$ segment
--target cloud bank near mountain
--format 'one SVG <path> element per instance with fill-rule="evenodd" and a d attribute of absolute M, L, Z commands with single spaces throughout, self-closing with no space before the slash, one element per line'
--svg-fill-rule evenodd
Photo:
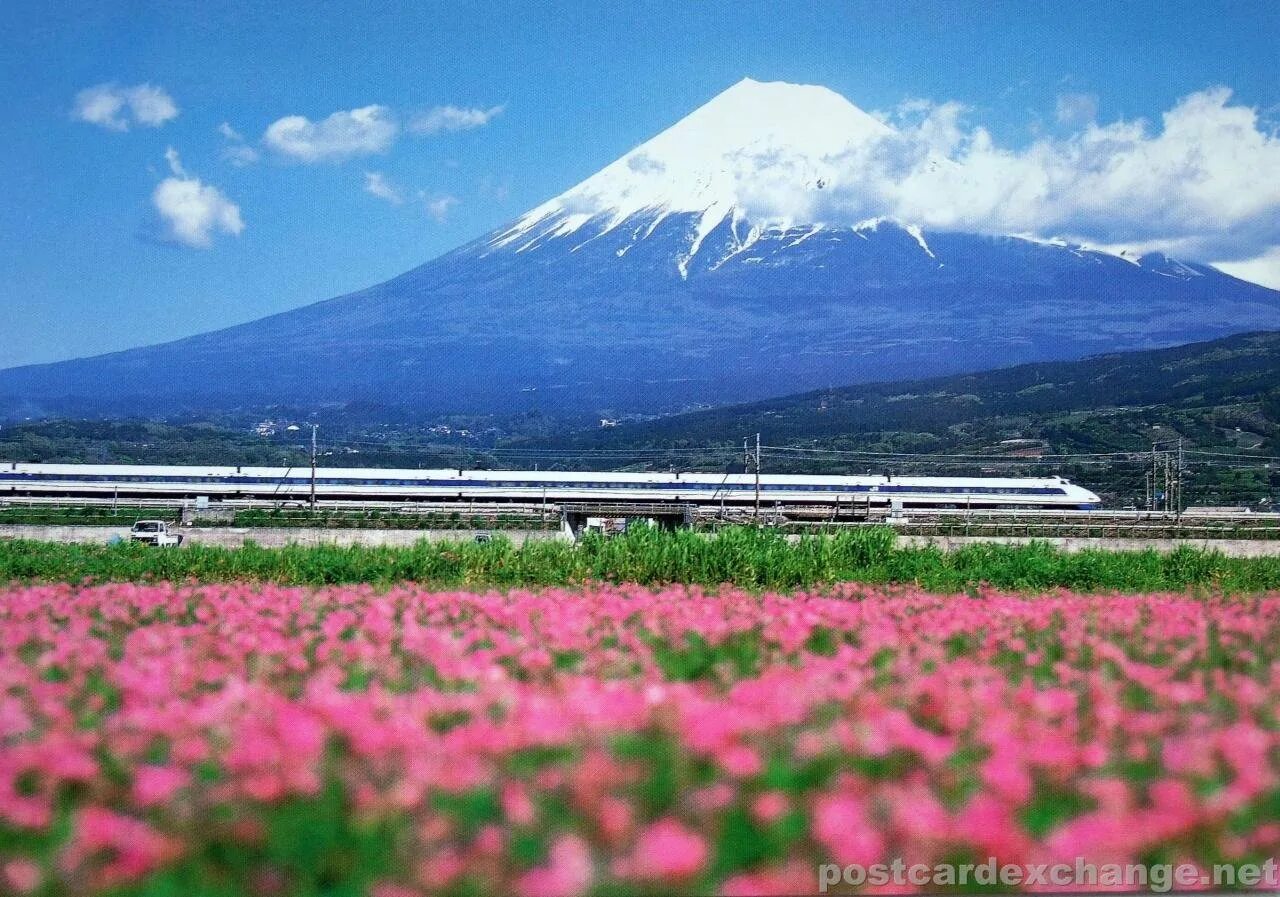
<path fill-rule="evenodd" d="M 1254 109 L 1233 103 L 1230 89 L 1217 87 L 1188 95 L 1163 115 L 1159 128 L 1139 119 L 1101 124 L 1091 120 L 1067 136 L 1043 137 L 1018 150 L 1000 146 L 985 127 L 968 125 L 966 108 L 957 103 L 911 102 L 880 118 L 893 126 L 893 133 L 852 149 L 839 163 L 846 176 L 834 189 L 805 197 L 816 206 L 810 216 L 867 217 L 888 216 L 930 228 L 986 233 L 1022 233 L 1144 252 L 1157 250 L 1192 259 L 1229 263 L 1272 257 L 1280 240 L 1280 136 L 1265 127 Z"/>

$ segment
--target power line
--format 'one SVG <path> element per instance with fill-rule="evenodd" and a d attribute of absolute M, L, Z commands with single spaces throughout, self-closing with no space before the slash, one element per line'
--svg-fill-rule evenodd
<path fill-rule="evenodd" d="M 1062 460 L 1082 458 L 1099 459 L 1132 459 L 1136 456 L 1146 455 L 1146 451 L 1123 451 L 1088 453 L 1045 454 L 1036 456 L 1027 456 L 975 453 L 931 453 L 879 452 L 868 450 L 844 449 L 835 449 L 801 446 L 769 446 L 764 447 L 773 452 L 881 457 L 894 459 L 903 458 L 976 460 L 1000 460 L 1033 462 Z"/>
<path fill-rule="evenodd" d="M 1234 453 L 1192 450 L 1185 450 L 1184 455 L 1194 455 L 1211 457 L 1234 458 L 1268 462 L 1280 462 L 1280 456 L 1275 456 L 1253 455 L 1242 453 Z"/>
<path fill-rule="evenodd" d="M 870 462 L 938 466 L 976 465 L 1055 466 L 1150 464 L 1150 452 L 1131 451 L 1047 454 L 1035 456 L 971 453 L 916 453 L 820 448 L 801 446 L 770 446 L 762 444 L 761 448 L 784 460 L 842 461 L 853 463 L 862 460 Z M 527 448 L 431 445 L 414 446 L 390 445 L 364 440 L 353 440 L 324 447 L 332 453 L 358 445 L 379 454 L 421 457 L 425 455 L 483 456 L 499 459 L 622 461 L 653 461 L 672 458 L 705 459 L 741 457 L 738 449 L 728 445 L 670 448 L 606 449 Z M 1184 450 L 1183 467 L 1255 468 L 1280 462 L 1278 457 Z"/>
<path fill-rule="evenodd" d="M 627 449 L 525 448 L 511 446 L 501 447 L 462 446 L 431 444 L 418 446 L 392 445 L 370 440 L 345 440 L 342 445 L 334 444 L 331 448 L 342 448 L 350 446 L 359 446 L 377 448 L 386 452 L 480 453 L 497 455 L 587 457 L 622 457 L 640 455 L 670 454 L 693 455 L 736 453 L 736 449 L 730 446 L 682 447 L 662 448 L 658 447 Z"/>

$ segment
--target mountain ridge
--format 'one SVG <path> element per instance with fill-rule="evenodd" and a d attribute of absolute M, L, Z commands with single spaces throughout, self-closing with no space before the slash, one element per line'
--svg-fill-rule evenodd
<path fill-rule="evenodd" d="M 1036 362 L 1002 368 L 930 378 L 881 381 L 821 389 L 627 424 L 580 435 L 578 443 L 591 447 L 629 446 L 648 441 L 705 444 L 714 436 L 766 430 L 772 439 L 783 443 L 917 428 L 943 434 L 953 424 L 971 422 L 984 416 L 1012 419 L 1049 414 L 1083 412 L 1103 414 L 1152 406 L 1221 408 L 1240 403 L 1267 402 L 1270 412 L 1267 439 L 1280 439 L 1280 331 L 1258 331 L 1212 340 L 1156 349 L 1102 354 L 1077 360 Z M 1108 450 L 1129 450 L 1135 445 L 1094 445 Z M 1061 449 L 1080 449 L 1084 445 L 1059 445 Z"/>

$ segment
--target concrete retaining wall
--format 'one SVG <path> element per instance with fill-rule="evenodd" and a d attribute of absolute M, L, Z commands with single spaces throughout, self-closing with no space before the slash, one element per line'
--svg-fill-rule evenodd
<path fill-rule="evenodd" d="M 464 530 L 321 528 L 297 528 L 183 527 L 175 530 L 183 535 L 185 544 L 198 544 L 237 548 L 249 540 L 265 547 L 281 547 L 289 544 L 306 545 L 338 545 L 409 546 L 421 541 L 469 541 L 474 538 L 474 531 Z M 128 539 L 128 526 L 84 526 L 0 525 L 0 539 L 27 539 L 58 542 L 107 543 L 115 539 Z M 519 546 L 525 542 L 565 538 L 559 531 L 504 531 L 500 534 Z"/>

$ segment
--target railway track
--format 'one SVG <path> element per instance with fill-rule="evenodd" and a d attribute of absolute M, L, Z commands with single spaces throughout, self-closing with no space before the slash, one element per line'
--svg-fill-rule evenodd
<path fill-rule="evenodd" d="M 0 522 L 87 523 L 118 524 L 144 514 L 195 523 L 240 526 L 405 526 L 440 529 L 545 527 L 570 518 L 579 525 L 586 518 L 649 517 L 660 522 L 708 529 L 737 524 L 757 524 L 801 532 L 872 525 L 890 525 L 903 535 L 1065 538 L 1202 539 L 1280 540 L 1280 513 L 1181 514 L 1125 510 L 973 510 L 915 509 L 896 517 L 886 510 L 842 509 L 835 513 L 830 506 L 774 505 L 755 510 L 693 503 L 644 505 L 594 502 L 393 501 L 324 500 L 315 510 L 296 500 L 227 499 L 200 508 L 190 499 L 162 498 L 131 498 L 127 502 L 104 497 L 83 497 L 70 501 L 54 496 L 0 497 Z"/>

